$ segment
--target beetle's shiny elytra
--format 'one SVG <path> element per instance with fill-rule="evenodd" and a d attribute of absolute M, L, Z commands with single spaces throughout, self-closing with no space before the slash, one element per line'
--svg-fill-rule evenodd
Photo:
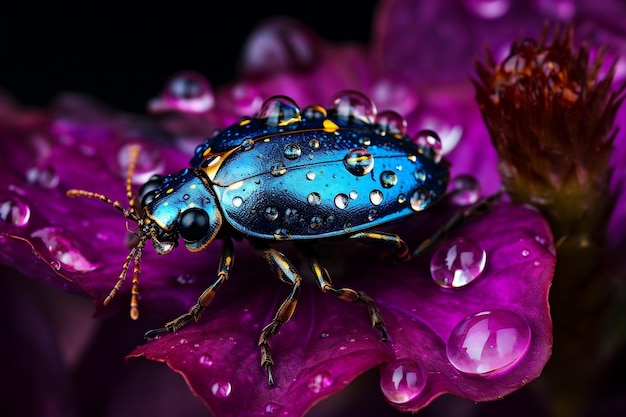
<path fill-rule="evenodd" d="M 411 255 L 404 241 L 397 235 L 373 231 L 377 227 L 408 217 L 431 206 L 445 193 L 449 175 L 447 165 L 441 158 L 441 143 L 433 131 L 421 131 L 412 139 L 406 135 L 406 123 L 396 112 L 388 111 L 378 113 L 369 99 L 358 92 L 346 91 L 335 95 L 329 108 L 314 105 L 301 109 L 288 97 L 276 96 L 266 100 L 256 117 L 245 117 L 198 146 L 188 168 L 167 176 L 156 176 L 141 187 L 136 197 L 131 191 L 131 179 L 134 162 L 130 163 L 126 187 L 130 205 L 128 209 L 100 194 L 71 189 L 67 195 L 97 198 L 113 205 L 138 224 L 139 238 L 125 262 L 118 280 L 105 303 L 119 291 L 130 266 L 134 262 L 131 315 L 136 317 L 140 257 L 146 242 L 151 240 L 157 253 L 166 254 L 176 247 L 180 236 L 189 251 L 201 251 L 217 238 L 223 241 L 217 279 L 202 294 L 188 312 L 145 335 L 152 337 L 177 330 L 199 317 L 224 281 L 228 280 L 234 257 L 231 238 L 243 237 L 253 242 L 281 280 L 291 286 L 292 291 L 279 307 L 273 320 L 262 330 L 260 338 L 261 364 L 267 371 L 269 385 L 274 383 L 269 340 L 292 315 L 298 299 L 301 277 L 289 260 L 272 243 L 283 240 L 300 241 L 310 260 L 311 269 L 320 289 L 348 301 L 357 301 L 366 305 L 373 324 L 381 332 L 382 340 L 387 338 L 384 323 L 372 298 L 362 292 L 332 286 L 328 273 L 314 251 L 313 243 L 325 239 L 342 237 L 368 244 L 387 244 L 398 258 L 407 260 Z"/>

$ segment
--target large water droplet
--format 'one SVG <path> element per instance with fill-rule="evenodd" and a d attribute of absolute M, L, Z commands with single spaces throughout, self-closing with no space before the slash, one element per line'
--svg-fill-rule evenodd
<path fill-rule="evenodd" d="M 334 381 L 332 377 L 328 372 L 323 371 L 316 374 L 309 380 L 308 384 L 308 388 L 314 393 L 319 393 L 332 385 Z"/>
<path fill-rule="evenodd" d="M 43 188 L 51 189 L 56 187 L 60 181 L 58 174 L 53 166 L 47 165 L 43 165 L 39 166 L 33 167 L 27 171 L 26 176 L 27 181 L 31 184 L 33 184 Z"/>
<path fill-rule="evenodd" d="M 20 200 L 14 198 L 10 199 L 6 199 L 0 203 L 0 218 L 5 222 L 17 226 L 24 226 L 29 222 L 30 216 L 30 209 L 28 205 Z"/>
<path fill-rule="evenodd" d="M 376 190 L 376 189 L 371 191 L 369 195 L 370 201 L 372 204 L 377 206 L 381 204 L 384 198 L 383 194 L 380 190 Z"/>
<path fill-rule="evenodd" d="M 348 121 L 355 119 L 370 124 L 374 123 L 376 115 L 376 108 L 373 102 L 367 96 L 360 92 L 350 90 L 348 91 L 343 91 L 338 93 L 331 99 L 332 105 L 336 112 L 337 118 L 343 120 Z"/>
<path fill-rule="evenodd" d="M 470 175 L 459 175 L 452 179 L 451 184 L 451 201 L 458 206 L 468 206 L 477 202 L 481 195 L 481 190 L 480 185 L 476 178 Z"/>
<path fill-rule="evenodd" d="M 381 367 L 380 382 L 381 389 L 386 398 L 391 402 L 397 404 L 405 404 L 417 397 L 422 391 L 426 383 L 426 377 L 421 367 L 414 360 L 407 358 L 395 360 Z"/>
<path fill-rule="evenodd" d="M 258 114 L 258 118 L 264 120 L 267 125 L 272 126 L 283 126 L 297 122 L 301 120 L 300 110 L 294 100 L 286 96 L 279 96 L 281 95 L 268 98 L 261 106 Z"/>
<path fill-rule="evenodd" d="M 530 343 L 531 334 L 529 325 L 524 318 L 509 310 L 494 309 L 473 314 L 462 320 L 451 332 L 446 348 L 447 357 L 453 366 L 463 373 L 482 375 L 505 369 L 519 359 L 526 351 Z"/>
<path fill-rule="evenodd" d="M 437 162 L 441 161 L 442 151 L 442 145 L 441 141 L 439 137 L 435 132 L 431 130 L 426 129 L 420 131 L 415 134 L 412 138 L 413 143 L 420 149 L 420 153 L 424 154 L 427 157 Z"/>
<path fill-rule="evenodd" d="M 73 239 L 69 238 L 63 230 L 55 227 L 45 227 L 35 231 L 31 234 L 32 238 L 37 238 L 41 240 L 52 257 L 54 263 L 58 262 L 63 267 L 68 270 L 73 271 L 86 272 L 95 270 L 98 265 L 89 261 L 78 249 L 79 245 L 74 242 Z"/>
<path fill-rule="evenodd" d="M 508 12 L 511 6 L 511 0 L 463 0 L 468 10 L 472 12 L 477 16 L 486 19 L 496 19 L 502 16 Z"/>
<path fill-rule="evenodd" d="M 211 109 L 214 104 L 214 97 L 212 89 L 205 77 L 200 74 L 193 71 L 184 71 L 173 76 L 167 83 L 164 89 L 158 97 L 149 103 L 149 110 L 152 112 L 175 111 L 190 113 L 203 113 Z"/>
<path fill-rule="evenodd" d="M 214 396 L 218 398 L 224 398 L 228 397 L 231 393 L 232 389 L 232 387 L 230 383 L 226 381 L 215 381 L 211 386 L 211 391 Z"/>
<path fill-rule="evenodd" d="M 272 176 L 277 177 L 284 175 L 287 171 L 286 167 L 285 166 L 282 162 L 276 162 L 272 164 L 270 168 L 270 172 Z"/>
<path fill-rule="evenodd" d="M 344 158 L 344 165 L 348 171 L 352 174 L 356 176 L 362 176 L 367 174 L 373 169 L 374 165 L 374 157 L 367 149 L 363 148 L 356 148 L 349 151 Z"/>
<path fill-rule="evenodd" d="M 469 239 L 463 238 L 456 238 L 446 242 L 437 248 L 432 257 L 430 267 L 432 277 L 435 282 L 442 287 L 447 288 L 453 288 L 465 286 L 476 279 L 482 273 L 485 268 L 486 262 L 486 252 L 475 242 Z"/>

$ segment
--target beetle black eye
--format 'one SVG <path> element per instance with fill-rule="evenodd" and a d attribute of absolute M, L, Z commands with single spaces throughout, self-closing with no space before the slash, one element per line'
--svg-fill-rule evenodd
<path fill-rule="evenodd" d="M 137 197 L 143 208 L 147 205 L 153 200 L 155 195 L 156 195 L 155 191 L 160 188 L 163 182 L 164 177 L 159 175 L 154 175 L 143 185 L 139 189 Z"/>
<path fill-rule="evenodd" d="M 205 210 L 197 208 L 192 208 L 185 211 L 179 216 L 178 223 L 178 230 L 183 239 L 188 242 L 194 242 L 203 238 L 209 230 L 209 217 Z"/>

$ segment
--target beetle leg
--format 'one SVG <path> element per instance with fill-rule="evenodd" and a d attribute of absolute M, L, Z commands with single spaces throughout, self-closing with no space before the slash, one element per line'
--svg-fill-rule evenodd
<path fill-rule="evenodd" d="M 218 265 L 217 279 L 207 288 L 203 292 L 194 306 L 192 306 L 188 312 L 169 322 L 162 328 L 148 331 L 145 335 L 146 338 L 151 339 L 165 333 L 174 332 L 182 328 L 192 321 L 197 321 L 206 307 L 211 303 L 217 291 L 221 286 L 229 277 L 234 258 L 234 247 L 231 239 L 225 238 L 221 249 L 219 267 Z"/>
<path fill-rule="evenodd" d="M 411 259 L 411 254 L 406 243 L 404 241 L 399 235 L 381 232 L 359 232 L 350 236 L 350 238 L 358 241 L 368 246 L 373 246 L 382 245 L 393 249 L 393 255 L 396 261 L 404 262 Z"/>
<path fill-rule="evenodd" d="M 379 330 L 381 337 L 381 341 L 388 341 L 388 334 L 383 319 L 372 297 L 363 292 L 348 288 L 337 288 L 332 285 L 331 279 L 327 270 L 309 248 L 308 252 L 310 265 L 319 287 L 323 292 L 328 292 L 343 300 L 351 302 L 359 302 L 364 304 L 367 308 L 373 327 Z"/>
<path fill-rule="evenodd" d="M 269 341 L 271 337 L 277 333 L 281 325 L 287 322 L 292 316 L 297 304 L 301 282 L 301 278 L 295 268 L 287 258 L 280 252 L 272 248 L 263 249 L 263 254 L 268 263 L 273 271 L 277 274 L 281 281 L 292 286 L 292 291 L 279 307 L 272 321 L 263 328 L 258 343 L 261 350 L 261 366 L 265 368 L 268 376 L 268 385 L 274 385 L 273 368 L 274 363 L 270 353 Z"/>
<path fill-rule="evenodd" d="M 438 229 L 429 237 L 422 241 L 418 247 L 411 253 L 411 257 L 415 257 L 421 254 L 436 244 L 445 234 L 458 227 L 471 218 L 487 211 L 490 206 L 501 196 L 502 192 L 499 191 L 485 198 L 466 209 L 457 213 L 448 220 L 448 222 Z"/>

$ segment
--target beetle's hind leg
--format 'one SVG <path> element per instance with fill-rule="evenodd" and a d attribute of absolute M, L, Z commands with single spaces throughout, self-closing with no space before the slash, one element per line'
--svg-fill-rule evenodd
<path fill-rule="evenodd" d="M 371 320 L 372 326 L 380 332 L 381 336 L 381 341 L 388 341 L 388 333 L 382 317 L 372 297 L 363 292 L 355 290 L 351 288 L 338 288 L 333 286 L 329 273 L 318 258 L 315 252 L 310 248 L 302 249 L 308 256 L 311 269 L 318 285 L 322 292 L 327 292 L 345 301 L 362 303 L 366 306 Z"/>
<path fill-rule="evenodd" d="M 265 368 L 268 376 L 268 385 L 274 385 L 273 368 L 274 363 L 271 356 L 269 342 L 270 338 L 277 333 L 281 325 L 289 321 L 292 316 L 297 304 L 302 279 L 290 261 L 280 252 L 272 248 L 262 248 L 263 255 L 272 269 L 277 275 L 281 281 L 292 286 L 291 292 L 286 299 L 282 302 L 270 323 L 263 328 L 258 343 L 261 350 L 261 366 Z"/>
<path fill-rule="evenodd" d="M 354 240 L 363 245 L 371 247 L 376 247 L 381 246 L 389 250 L 384 255 L 385 258 L 392 258 L 393 261 L 398 262 L 405 262 L 411 259 L 411 254 L 407 245 L 401 237 L 395 234 L 373 231 L 375 232 L 362 232 L 356 233 L 350 236 L 350 239 Z"/>
<path fill-rule="evenodd" d="M 152 339 L 166 333 L 174 332 L 184 327 L 192 321 L 197 321 L 206 307 L 211 303 L 217 291 L 221 286 L 229 277 L 234 259 L 234 249 L 232 241 L 226 238 L 221 248 L 220 259 L 217 275 L 217 279 L 207 288 L 203 292 L 198 299 L 195 305 L 192 306 L 188 312 L 165 324 L 163 328 L 148 331 L 144 336 L 148 339 Z"/>

